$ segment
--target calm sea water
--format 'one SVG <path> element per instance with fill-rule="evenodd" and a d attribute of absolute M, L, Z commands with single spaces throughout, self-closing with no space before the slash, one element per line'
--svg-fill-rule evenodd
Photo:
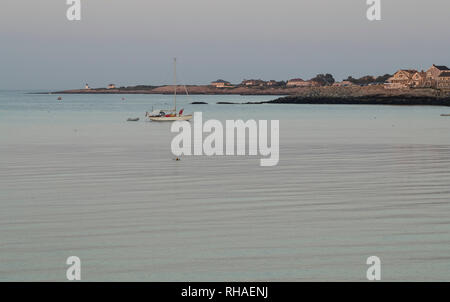
<path fill-rule="evenodd" d="M 1 91 L 0 96 L 0 281 L 46 280 L 65 281 L 66 258 L 75 254 L 82 260 L 82 281 L 366 281 L 366 258 L 376 254 L 382 261 L 382 281 L 411 280 L 415 281 L 450 280 L 450 118 L 440 117 L 440 113 L 450 113 L 450 108 L 440 107 L 349 106 L 345 105 L 216 105 L 217 101 L 240 102 L 270 100 L 271 96 L 181 96 L 177 99 L 187 112 L 202 111 L 205 119 L 280 119 L 280 163 L 274 167 L 259 167 L 259 157 L 183 157 L 181 161 L 174 161 L 170 149 L 170 124 L 143 121 L 144 111 L 171 105 L 172 96 L 150 95 L 64 95 L 61 103 L 55 95 L 26 94 L 22 91 Z M 142 117 L 140 122 L 126 122 L 127 117 Z M 209 105 L 188 105 L 193 101 L 206 101 Z"/>

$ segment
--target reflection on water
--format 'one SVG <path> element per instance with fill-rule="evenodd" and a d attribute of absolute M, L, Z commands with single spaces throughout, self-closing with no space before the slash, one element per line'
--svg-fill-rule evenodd
<path fill-rule="evenodd" d="M 203 111 L 206 118 L 251 118 L 280 119 L 280 161 L 277 167 L 259 167 L 259 157 L 183 157 L 181 161 L 174 161 L 170 151 L 169 125 L 143 122 L 125 123 L 127 117 L 145 112 L 147 101 L 164 102 L 166 96 L 127 96 L 128 104 L 114 100 L 110 107 L 105 96 L 64 96 L 66 109 L 55 109 L 52 96 L 24 96 L 20 94 L 4 94 L 0 102 L 0 280 L 65 280 L 66 257 L 75 255 L 82 259 L 82 280 L 210 281 L 239 280 L 337 280 L 365 280 L 367 256 L 375 255 L 382 259 L 382 280 L 450 280 L 450 147 L 448 136 L 450 121 L 438 116 L 446 108 L 426 107 L 272 105 L 234 106 L 214 105 L 216 99 L 235 101 L 239 96 L 201 96 L 211 104 L 195 107 L 185 102 L 186 109 Z"/>

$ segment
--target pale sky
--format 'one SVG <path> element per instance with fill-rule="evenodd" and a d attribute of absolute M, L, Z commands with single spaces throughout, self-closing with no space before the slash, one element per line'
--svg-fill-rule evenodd
<path fill-rule="evenodd" d="M 0 0 L 0 89 L 62 89 L 83 87 L 86 82 L 92 87 L 104 87 L 111 82 L 121 86 L 143 84 L 161 85 L 172 81 L 172 57 L 177 56 L 180 81 L 184 84 L 205 84 L 220 78 L 236 83 L 245 78 L 285 80 L 296 77 L 308 79 L 319 73 L 332 73 L 338 81 L 349 75 L 358 76 L 391 73 L 400 68 L 427 69 L 432 63 L 450 65 L 450 0 L 382 0 L 382 21 L 369 22 L 366 18 L 366 0 L 153 0 L 82 0 L 82 20 L 69 22 L 66 18 L 67 5 L 65 0 Z"/>

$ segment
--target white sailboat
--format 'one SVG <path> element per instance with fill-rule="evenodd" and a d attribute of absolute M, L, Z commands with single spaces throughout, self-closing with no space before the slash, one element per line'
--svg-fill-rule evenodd
<path fill-rule="evenodd" d="M 174 107 L 173 109 L 165 110 L 159 110 L 153 111 L 150 113 L 146 113 L 146 115 L 150 120 L 155 121 L 186 121 L 192 119 L 192 115 L 183 115 L 183 113 L 184 109 L 182 109 L 178 112 L 177 113 L 176 102 L 177 91 L 176 74 L 176 58 L 174 58 Z"/>

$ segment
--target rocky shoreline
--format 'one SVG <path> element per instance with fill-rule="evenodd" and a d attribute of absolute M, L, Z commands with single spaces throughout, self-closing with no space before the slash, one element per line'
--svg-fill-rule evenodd
<path fill-rule="evenodd" d="M 259 95 L 284 96 L 273 100 L 261 102 L 249 102 L 246 104 L 260 104 L 264 103 L 281 104 L 347 104 L 370 105 L 420 105 L 443 106 L 450 106 L 450 91 L 442 91 L 434 89 L 385 89 L 383 85 L 339 87 L 335 86 L 313 87 L 275 87 L 271 88 L 251 87 L 217 88 L 207 85 L 191 85 L 187 86 L 177 86 L 177 93 L 181 94 L 185 94 L 187 90 L 190 95 Z M 143 88 L 139 86 L 133 87 L 109 89 L 104 88 L 94 89 L 81 89 L 52 92 L 52 94 L 172 94 L 174 91 L 174 86 L 156 86 Z"/>
<path fill-rule="evenodd" d="M 386 96 L 380 95 L 378 96 L 345 97 L 316 97 L 294 96 L 289 96 L 276 99 L 271 101 L 261 102 L 250 102 L 247 104 L 336 104 L 359 105 L 406 105 L 410 106 L 414 105 L 429 106 L 450 106 L 450 97 L 437 97 L 415 96 L 406 95 L 392 96 Z"/>
<path fill-rule="evenodd" d="M 188 85 L 186 86 L 177 86 L 177 94 L 186 94 L 186 89 L 190 95 L 272 95 L 276 96 L 285 95 L 295 95 L 300 89 L 295 87 L 291 88 L 276 88 L 254 87 L 217 88 L 209 85 Z M 109 89 L 105 88 L 87 89 L 76 89 L 51 92 L 53 94 L 173 94 L 175 88 L 171 84 L 166 86 L 158 86 L 146 88 L 130 87 Z"/>

